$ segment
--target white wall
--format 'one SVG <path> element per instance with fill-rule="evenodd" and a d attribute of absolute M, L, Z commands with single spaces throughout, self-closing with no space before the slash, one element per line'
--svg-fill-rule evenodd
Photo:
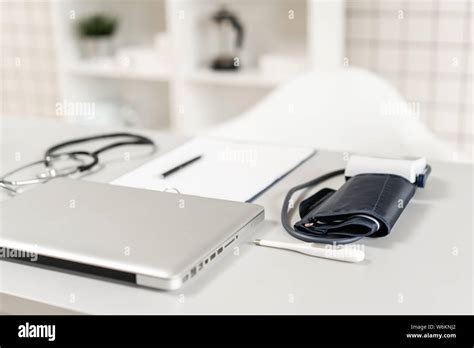
<path fill-rule="evenodd" d="M 472 65 L 474 45 L 473 2 L 469 0 L 423 0 L 403 1 L 391 0 L 387 1 L 347 0 L 347 56 L 350 64 L 365 67 L 376 72 L 396 86 L 401 93 L 410 101 L 419 105 L 422 120 L 439 136 L 458 145 L 456 150 L 472 153 L 474 132 L 473 125 L 473 72 Z"/>
<path fill-rule="evenodd" d="M 54 116 L 56 103 L 58 98 L 58 85 L 56 61 L 56 49 L 54 45 L 50 3 L 42 1 L 0 1 L 0 50 L 1 54 L 0 71 L 1 78 L 0 91 L 0 114 L 43 116 Z"/>

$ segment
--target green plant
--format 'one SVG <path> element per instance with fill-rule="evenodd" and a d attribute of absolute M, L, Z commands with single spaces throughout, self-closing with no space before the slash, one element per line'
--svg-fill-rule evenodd
<path fill-rule="evenodd" d="M 118 25 L 118 20 L 113 16 L 105 14 L 93 14 L 82 19 L 78 22 L 78 26 L 79 34 L 83 37 L 96 37 L 111 36 L 115 31 Z"/>

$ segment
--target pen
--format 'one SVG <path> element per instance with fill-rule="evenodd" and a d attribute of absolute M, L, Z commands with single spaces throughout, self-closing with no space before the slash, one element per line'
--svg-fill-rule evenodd
<path fill-rule="evenodd" d="M 166 177 L 176 172 L 185 167 L 186 167 L 202 158 L 202 155 L 200 155 L 187 161 L 161 174 L 161 177 L 165 178 Z"/>

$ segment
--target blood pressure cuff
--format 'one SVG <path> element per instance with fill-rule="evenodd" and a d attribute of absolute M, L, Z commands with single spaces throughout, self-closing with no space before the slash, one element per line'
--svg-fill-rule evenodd
<path fill-rule="evenodd" d="M 295 224 L 295 229 L 305 233 L 310 233 L 316 236 L 359 236 L 382 237 L 388 235 L 415 192 L 416 186 L 401 176 L 388 174 L 359 174 L 348 179 L 343 186 L 336 190 L 325 188 L 301 202 L 299 207 L 300 221 Z"/>

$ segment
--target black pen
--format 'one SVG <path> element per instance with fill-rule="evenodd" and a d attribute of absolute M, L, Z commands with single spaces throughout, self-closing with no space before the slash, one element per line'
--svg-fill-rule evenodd
<path fill-rule="evenodd" d="M 200 155 L 187 161 L 161 174 L 161 177 L 164 178 L 170 175 L 187 166 L 197 161 L 202 158 L 202 155 Z"/>

